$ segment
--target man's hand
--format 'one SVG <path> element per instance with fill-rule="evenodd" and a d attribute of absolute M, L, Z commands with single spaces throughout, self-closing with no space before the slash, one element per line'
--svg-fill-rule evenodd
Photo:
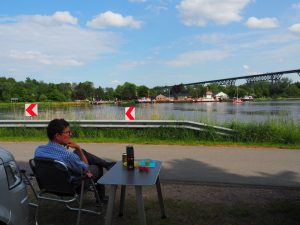
<path fill-rule="evenodd" d="M 87 159 L 82 150 L 80 146 L 74 142 L 69 142 L 66 146 L 67 148 L 70 147 L 74 149 L 78 150 L 79 154 L 81 160 L 87 164 L 89 164 Z"/>
<path fill-rule="evenodd" d="M 89 171 L 87 171 L 86 174 L 89 178 L 93 177 L 93 174 Z"/>
<path fill-rule="evenodd" d="M 73 142 L 69 142 L 66 146 L 68 149 L 70 147 L 77 150 L 81 150 L 81 148 L 77 143 Z"/>

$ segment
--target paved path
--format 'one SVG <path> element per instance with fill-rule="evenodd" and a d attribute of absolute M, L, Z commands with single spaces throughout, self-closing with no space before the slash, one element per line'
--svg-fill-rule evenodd
<path fill-rule="evenodd" d="M 157 159 L 163 161 L 163 167 L 160 176 L 162 180 L 182 181 L 191 182 L 218 183 L 243 184 L 277 186 L 300 187 L 300 150 L 273 149 L 257 148 L 223 147 L 189 146 L 157 145 L 143 145 L 133 144 L 136 158 L 147 158 Z M 126 144 L 110 144 L 88 143 L 82 143 L 82 147 L 97 155 L 110 160 L 121 160 L 122 153 L 126 151 Z M 22 167 L 27 167 L 27 162 L 32 156 L 35 148 L 42 143 L 31 142 L 21 143 L 0 142 L 0 147 L 4 148 L 12 152 L 16 159 Z"/>

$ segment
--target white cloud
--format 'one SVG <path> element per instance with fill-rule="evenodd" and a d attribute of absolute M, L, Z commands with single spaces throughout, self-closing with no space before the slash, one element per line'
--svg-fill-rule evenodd
<path fill-rule="evenodd" d="M 65 11 L 63 12 L 58 12 L 54 13 L 53 18 L 55 20 L 60 22 L 67 23 L 71 24 L 76 25 L 78 21 L 78 19 L 72 16 L 69 12 Z"/>
<path fill-rule="evenodd" d="M 296 34 L 300 34 L 300 23 L 296 23 L 298 24 L 294 24 L 291 26 L 289 28 L 290 31 Z"/>
<path fill-rule="evenodd" d="M 113 80 L 112 82 L 111 80 L 111 85 L 116 86 L 121 84 L 122 82 L 118 80 Z"/>
<path fill-rule="evenodd" d="M 54 55 L 46 55 L 38 51 L 25 51 L 11 50 L 9 57 L 13 59 L 22 60 L 33 61 L 37 62 L 41 64 L 47 65 L 66 66 L 81 66 L 79 65 L 83 64 L 75 59 L 62 57 L 58 57 Z"/>
<path fill-rule="evenodd" d="M 141 60 L 140 61 L 136 60 L 134 62 L 134 60 L 132 61 L 127 61 L 120 65 L 120 68 L 125 69 L 129 69 L 136 68 L 136 67 L 145 65 L 149 64 L 149 61 Z"/>
<path fill-rule="evenodd" d="M 293 4 L 292 7 L 293 8 L 299 10 L 300 10 L 300 3 L 295 3 L 297 4 Z"/>
<path fill-rule="evenodd" d="M 153 13 L 158 15 L 159 14 L 163 11 L 169 10 L 168 9 L 168 7 L 167 6 L 159 5 L 148 5 L 146 9 Z"/>
<path fill-rule="evenodd" d="M 38 23 L 46 25 L 55 25 L 62 24 L 77 25 L 78 21 L 78 19 L 77 18 L 72 16 L 68 11 L 59 11 L 50 16 L 44 15 L 23 16 L 22 15 L 19 19 L 23 21 Z"/>
<path fill-rule="evenodd" d="M 228 51 L 224 50 L 217 50 L 213 49 L 211 50 L 196 51 L 188 52 L 184 53 L 176 57 L 176 59 L 167 62 L 166 64 L 172 67 L 180 67 L 189 66 L 194 64 L 198 64 L 205 63 L 211 61 L 215 61 L 227 58 L 230 54 Z"/>
<path fill-rule="evenodd" d="M 115 34 L 108 32 L 98 32 L 74 26 L 78 21 L 68 16 L 68 13 L 61 13 L 57 12 L 51 16 L 24 16 L 1 20 L 0 25 L 0 41 L 1 45 L 0 58 L 0 66 L 2 71 L 22 71 L 23 74 L 30 73 L 33 71 L 47 71 L 50 69 L 59 69 L 59 67 L 71 67 L 83 65 L 95 60 L 104 55 L 114 53 L 120 44 L 118 38 Z"/>
<path fill-rule="evenodd" d="M 291 62 L 289 61 L 297 61 L 297 65 L 298 63 L 298 59 L 300 48 L 300 44 L 298 43 L 292 43 L 282 46 L 278 46 L 278 47 L 271 50 L 266 51 L 262 51 L 260 54 L 259 59 L 266 61 L 273 62 L 284 62 L 287 64 Z"/>
<path fill-rule="evenodd" d="M 243 65 L 243 68 L 246 70 L 250 69 L 249 68 L 249 66 L 247 65 Z"/>
<path fill-rule="evenodd" d="M 107 12 L 100 14 L 95 17 L 90 21 L 87 22 L 87 26 L 93 28 L 104 28 L 112 26 L 115 27 L 129 27 L 134 28 L 136 29 L 141 27 L 142 23 L 141 21 L 136 20 L 131 16 L 127 16 L 125 17 L 120 14 L 109 11 L 105 11 Z"/>
<path fill-rule="evenodd" d="M 247 20 L 246 25 L 248 28 L 252 28 L 265 29 L 271 28 L 275 28 L 279 26 L 278 21 L 276 18 L 263 18 L 259 19 L 255 17 L 251 17 Z"/>
<path fill-rule="evenodd" d="M 221 0 L 223 1 L 217 0 L 182 0 L 179 5 L 177 5 L 182 20 L 185 25 L 190 26 L 196 25 L 197 26 L 204 26 L 210 21 L 214 22 L 218 24 L 227 24 L 231 22 L 236 22 L 241 20 L 240 13 L 247 5 L 251 0 Z"/>

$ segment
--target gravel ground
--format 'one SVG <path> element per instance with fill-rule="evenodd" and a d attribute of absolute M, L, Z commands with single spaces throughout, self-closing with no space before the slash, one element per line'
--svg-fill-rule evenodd
<path fill-rule="evenodd" d="M 157 201 L 157 195 L 155 187 L 143 187 L 143 193 L 148 225 L 199 225 L 203 224 L 208 225 L 279 225 L 299 225 L 300 217 L 300 189 L 293 189 L 269 187 L 215 185 L 209 184 L 195 184 L 173 183 L 162 181 L 161 184 L 166 211 L 168 218 L 163 220 L 160 219 L 160 212 Z M 39 225 L 64 225 L 75 224 L 76 214 L 68 210 L 60 204 L 48 203 L 45 202 L 41 207 L 39 218 Z M 138 221 L 135 200 L 135 192 L 133 187 L 126 187 L 126 205 L 123 217 L 118 217 L 118 211 L 120 188 L 117 191 L 115 210 L 114 211 L 113 224 L 124 225 L 138 225 Z M 104 224 L 105 220 L 105 207 L 101 216 L 83 214 L 81 225 L 96 224 Z M 94 199 L 91 192 L 86 202 L 87 207 L 94 205 Z M 34 225 L 34 209 L 31 207 L 30 225 Z"/>
<path fill-rule="evenodd" d="M 264 204 L 276 201 L 289 201 L 296 202 L 300 203 L 300 189 L 292 188 L 271 187 L 257 186 L 220 185 L 198 184 L 190 184 L 176 183 L 162 182 L 162 190 L 164 198 L 174 199 L 175 200 L 183 200 L 191 202 L 204 203 L 209 203 L 207 204 L 215 203 L 219 204 L 231 205 L 239 203 L 254 205 L 259 204 Z M 143 189 L 143 193 L 145 198 L 156 198 L 156 192 L 155 188 L 147 187 Z M 133 188 L 128 188 L 128 192 L 130 195 L 134 195 L 134 191 Z"/>

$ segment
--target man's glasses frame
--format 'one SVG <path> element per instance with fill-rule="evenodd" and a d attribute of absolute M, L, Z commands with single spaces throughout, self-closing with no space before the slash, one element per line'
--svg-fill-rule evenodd
<path fill-rule="evenodd" d="M 72 135 L 72 131 L 70 129 L 69 131 L 65 131 L 60 133 L 61 134 L 65 134 Z"/>

